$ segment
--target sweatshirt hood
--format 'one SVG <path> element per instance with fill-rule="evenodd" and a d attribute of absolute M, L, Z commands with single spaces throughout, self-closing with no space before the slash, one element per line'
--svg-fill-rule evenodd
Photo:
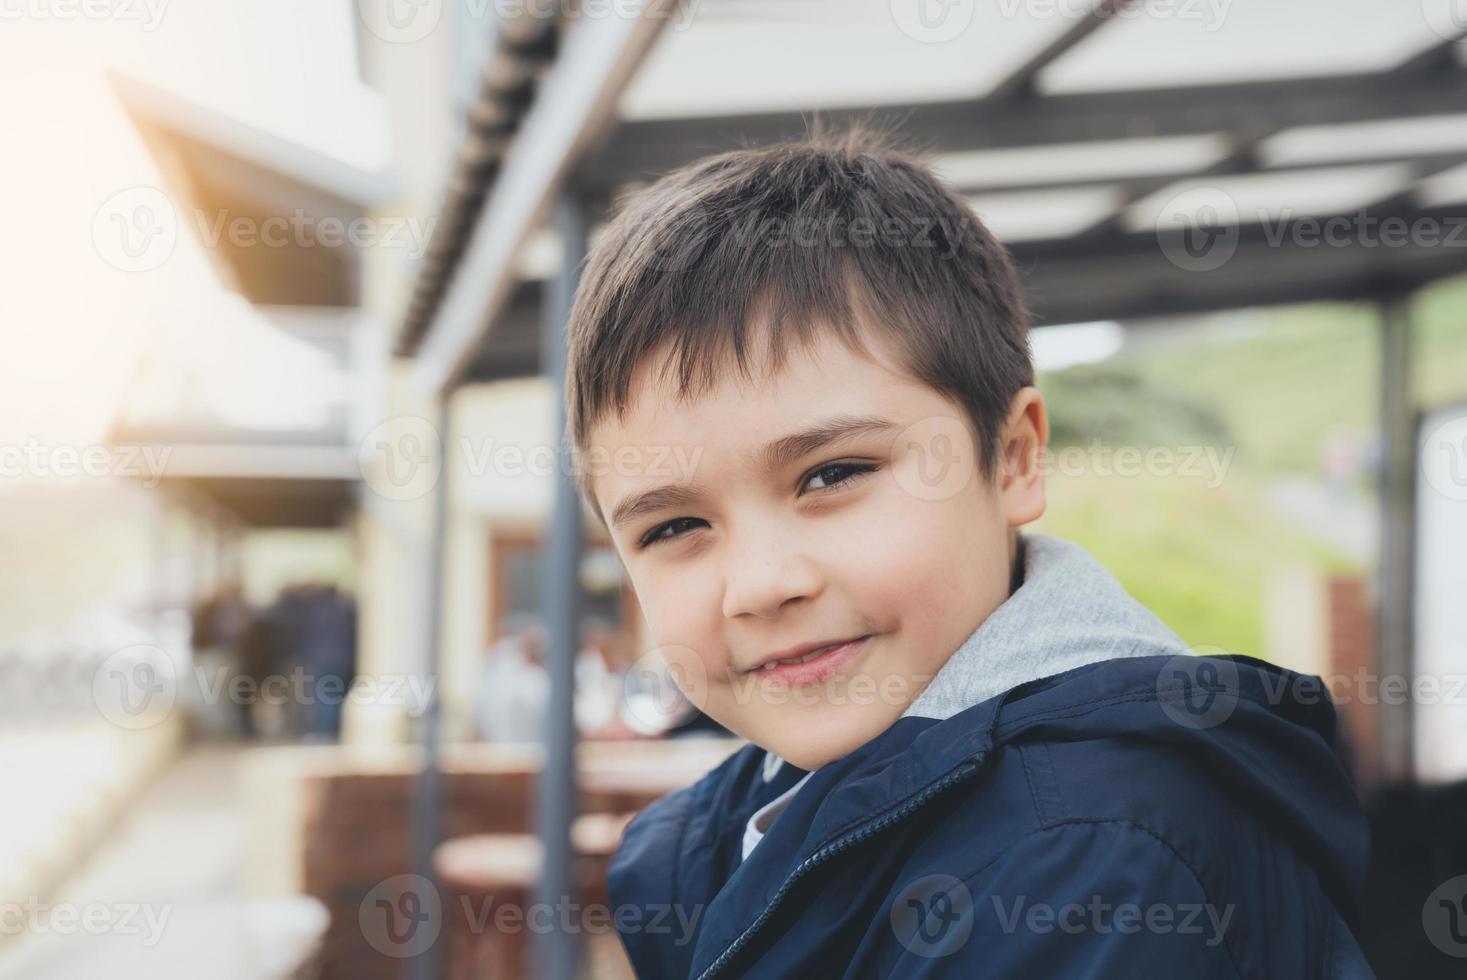
<path fill-rule="evenodd" d="M 1022 581 L 1016 590 L 986 618 L 946 662 L 927 687 L 904 712 L 902 717 L 946 718 L 1026 682 L 1096 662 L 1126 657 L 1184 654 L 1188 647 L 1158 617 L 1125 591 L 1115 577 L 1080 545 L 1040 533 L 1019 535 L 1017 560 L 1023 570 Z"/>

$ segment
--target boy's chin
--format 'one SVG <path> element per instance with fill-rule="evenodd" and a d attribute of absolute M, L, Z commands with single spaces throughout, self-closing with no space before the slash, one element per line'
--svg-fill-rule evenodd
<path fill-rule="evenodd" d="M 884 732 L 900 714 L 900 708 L 893 706 L 894 715 L 890 718 L 875 705 L 867 705 L 863 711 L 848 713 L 806 708 L 807 715 L 801 717 L 798 713 L 759 726 L 759 731 L 749 739 L 802 770 L 811 771 L 844 757 Z"/>

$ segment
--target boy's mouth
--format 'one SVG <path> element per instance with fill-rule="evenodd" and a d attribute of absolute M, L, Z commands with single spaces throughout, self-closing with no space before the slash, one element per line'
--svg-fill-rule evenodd
<path fill-rule="evenodd" d="M 871 634 L 846 639 L 805 644 L 772 655 L 744 672 L 761 677 L 777 678 L 790 683 L 807 683 L 824 679 L 864 647 Z"/>

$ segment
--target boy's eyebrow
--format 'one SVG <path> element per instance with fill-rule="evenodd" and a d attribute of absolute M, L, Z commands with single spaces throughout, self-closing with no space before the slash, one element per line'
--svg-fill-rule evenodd
<path fill-rule="evenodd" d="M 766 471 L 773 471 L 833 442 L 854 436 L 893 429 L 897 425 L 893 420 L 879 416 L 838 415 L 822 420 L 807 428 L 772 441 L 756 452 L 745 455 L 745 461 Z M 691 505 L 704 499 L 704 492 L 700 487 L 683 484 L 667 484 L 625 497 L 612 510 L 611 527 L 617 528 L 644 514 L 664 509 Z"/>
<path fill-rule="evenodd" d="M 820 421 L 804 430 L 776 439 L 754 454 L 745 456 L 747 462 L 766 471 L 773 471 L 830 443 L 847 437 L 895 428 L 896 423 L 888 418 L 877 416 L 838 415 Z"/>
<path fill-rule="evenodd" d="M 703 491 L 698 487 L 676 484 L 668 484 L 644 492 L 631 495 L 619 502 L 612 511 L 611 528 L 618 528 L 644 514 L 659 511 L 666 508 L 673 508 L 690 505 L 703 499 Z"/>

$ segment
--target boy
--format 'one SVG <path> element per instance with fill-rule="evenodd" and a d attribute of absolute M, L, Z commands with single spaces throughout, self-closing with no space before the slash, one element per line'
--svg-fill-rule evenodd
<path fill-rule="evenodd" d="M 669 175 L 630 201 L 592 251 L 571 317 L 567 406 L 585 496 L 611 533 L 656 641 L 689 699 L 749 744 L 696 783 L 651 805 L 626 828 L 608 875 L 617 928 L 640 977 L 1110 976 L 1283 977 L 1369 976 L 1351 933 L 1368 841 L 1352 787 L 1334 752 L 1334 713 L 1317 682 L 1246 657 L 1197 657 L 1077 545 L 1018 530 L 1045 510 L 1040 458 L 1049 434 L 1045 406 L 1033 383 L 1027 314 L 1009 258 L 964 202 L 914 159 L 858 134 L 721 154 Z"/>

